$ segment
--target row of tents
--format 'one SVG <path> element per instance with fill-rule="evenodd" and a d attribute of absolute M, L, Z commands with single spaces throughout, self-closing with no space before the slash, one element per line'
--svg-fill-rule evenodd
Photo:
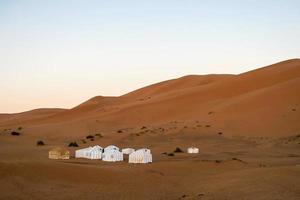
<path fill-rule="evenodd" d="M 152 155 L 150 150 L 145 148 L 137 150 L 131 148 L 127 148 L 120 150 L 117 146 L 111 145 L 104 148 L 98 145 L 95 146 L 77 150 L 75 152 L 75 156 L 76 158 L 97 159 L 102 159 L 103 161 L 112 162 L 123 161 L 124 159 L 123 155 L 125 154 L 129 155 L 129 163 L 151 163 L 152 161 Z"/>
<path fill-rule="evenodd" d="M 75 153 L 75 158 L 83 158 L 97 160 L 101 160 L 109 162 L 113 162 L 122 161 L 124 160 L 124 155 L 129 155 L 129 163 L 151 163 L 152 161 L 152 155 L 150 150 L 145 148 L 140 149 L 136 150 L 132 148 L 125 148 L 120 151 L 120 150 L 117 146 L 111 145 L 110 145 L 105 148 L 100 147 L 102 146 L 97 145 L 95 146 L 76 150 Z M 53 149 L 49 151 L 49 158 L 52 159 L 69 159 L 70 157 L 70 152 L 67 150 L 58 147 Z M 199 153 L 199 149 L 195 147 L 191 147 L 187 149 L 188 154 L 189 153 L 195 154 Z"/>

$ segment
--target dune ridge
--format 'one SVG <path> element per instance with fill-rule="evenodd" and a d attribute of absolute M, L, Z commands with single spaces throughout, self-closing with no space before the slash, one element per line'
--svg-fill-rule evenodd
<path fill-rule="evenodd" d="M 198 119 L 204 123 L 209 123 L 218 130 L 224 130 L 234 135 L 254 135 L 283 136 L 292 135 L 300 131 L 300 104 L 300 59 L 291 59 L 237 75 L 224 74 L 216 75 L 191 75 L 154 84 L 118 97 L 109 97 L 97 96 L 71 109 L 44 109 L 15 114 L 0 115 L 0 127 L 22 125 L 28 127 L 42 127 L 49 130 L 61 128 L 66 131 L 76 135 L 87 131 L 87 126 L 91 126 L 95 129 L 104 130 L 145 125 L 162 124 L 175 120 L 189 121 Z"/>

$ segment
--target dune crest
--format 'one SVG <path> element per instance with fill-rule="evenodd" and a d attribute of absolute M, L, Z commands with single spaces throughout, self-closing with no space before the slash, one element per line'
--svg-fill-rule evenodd
<path fill-rule="evenodd" d="M 51 130 L 61 129 L 72 134 L 80 134 L 87 131 L 87 127 L 93 127 L 93 129 L 116 129 L 126 127 L 132 127 L 144 125 L 164 124 L 176 120 L 187 121 L 196 120 L 210 124 L 217 130 L 221 130 L 234 135 L 252 135 L 285 136 L 292 135 L 300 131 L 300 104 L 300 59 L 291 59 L 252 71 L 236 75 L 191 75 L 154 84 L 118 97 L 107 97 L 97 96 L 69 110 L 38 110 L 15 114 L 0 115 L 0 127 L 23 125 L 29 127 L 40 127 L 47 128 L 52 135 Z"/>

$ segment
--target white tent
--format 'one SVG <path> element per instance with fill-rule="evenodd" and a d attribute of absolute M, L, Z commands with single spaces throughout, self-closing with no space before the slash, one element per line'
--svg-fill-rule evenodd
<path fill-rule="evenodd" d="M 187 150 L 188 153 L 197 153 L 195 154 L 199 153 L 199 148 L 193 147 L 189 147 Z"/>
<path fill-rule="evenodd" d="M 110 150 L 115 150 L 119 151 L 119 148 L 118 147 L 113 145 L 111 145 L 107 146 L 104 150 L 104 152 Z"/>
<path fill-rule="evenodd" d="M 152 155 L 150 150 L 148 149 L 142 148 L 144 149 L 140 149 L 134 152 L 129 155 L 129 163 L 148 163 L 152 162 Z"/>
<path fill-rule="evenodd" d="M 102 155 L 102 160 L 105 161 L 110 162 L 123 161 L 123 153 L 118 150 L 114 149 L 107 149 L 107 151 L 106 149 Z"/>
<path fill-rule="evenodd" d="M 78 158 L 96 159 L 101 159 L 102 157 L 103 148 L 98 145 L 97 145 L 93 147 L 83 148 L 85 149 L 80 149 L 75 151 L 75 157 Z"/>
<path fill-rule="evenodd" d="M 89 159 L 100 159 L 102 158 L 103 148 L 101 146 L 97 145 L 95 146 L 90 150 L 89 155 Z"/>
<path fill-rule="evenodd" d="M 93 147 L 87 147 L 89 148 L 80 149 L 75 151 L 75 157 L 78 158 L 88 158 L 88 155 L 90 151 L 92 148 Z"/>
<path fill-rule="evenodd" d="M 134 152 L 135 150 L 132 148 L 125 148 L 123 149 L 122 150 L 123 155 L 124 154 L 128 154 L 128 155 Z"/>

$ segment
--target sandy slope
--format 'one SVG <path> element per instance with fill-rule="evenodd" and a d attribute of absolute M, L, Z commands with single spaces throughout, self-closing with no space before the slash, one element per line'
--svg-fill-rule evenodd
<path fill-rule="evenodd" d="M 185 121 L 196 120 L 209 124 L 219 130 L 231 134 L 247 135 L 247 134 L 271 136 L 279 136 L 292 135 L 300 131 L 300 123 L 296 123 L 300 117 L 300 87 L 300 59 L 293 59 L 238 75 L 208 75 L 202 76 L 192 75 L 151 85 L 119 97 L 95 97 L 70 110 L 55 110 L 50 114 L 31 112 L 0 117 L 0 127 L 7 127 L 22 126 L 30 128 L 37 126 L 48 130 L 66 128 L 65 132 L 70 131 L 74 134 L 82 134 L 89 131 L 118 129 L 145 125 L 164 124 L 174 120 L 181 120 Z M 67 127 L 76 127 L 74 129 Z"/>
<path fill-rule="evenodd" d="M 300 59 L 293 59 L 238 75 L 222 75 L 188 76 L 155 84 L 118 97 L 107 97 L 97 96 L 69 110 L 59 109 L 40 109 L 17 114 L 0 114 L 0 199 L 150 199 L 293 199 L 299 199 L 300 153 Z M 82 147 L 98 144 L 102 146 L 113 144 L 123 147 L 131 147 L 136 148 L 147 147 L 152 150 L 154 163 L 150 165 L 130 165 L 126 162 L 118 163 L 109 163 L 79 159 L 73 159 L 66 161 L 54 161 L 47 158 L 48 150 L 55 146 L 67 146 L 71 141 L 75 141 Z M 172 152 L 177 146 L 184 150 L 191 145 L 200 147 L 200 154 L 194 155 L 179 152 L 173 156 L 167 156 L 161 153 Z M 104 136 L 93 141 L 85 139 L 86 135 L 100 133 Z M 20 136 L 11 136 L 10 132 L 22 127 Z M 42 147 L 35 146 L 38 140 L 42 140 L 47 144 Z M 74 148 L 68 148 L 74 156 Z"/>

